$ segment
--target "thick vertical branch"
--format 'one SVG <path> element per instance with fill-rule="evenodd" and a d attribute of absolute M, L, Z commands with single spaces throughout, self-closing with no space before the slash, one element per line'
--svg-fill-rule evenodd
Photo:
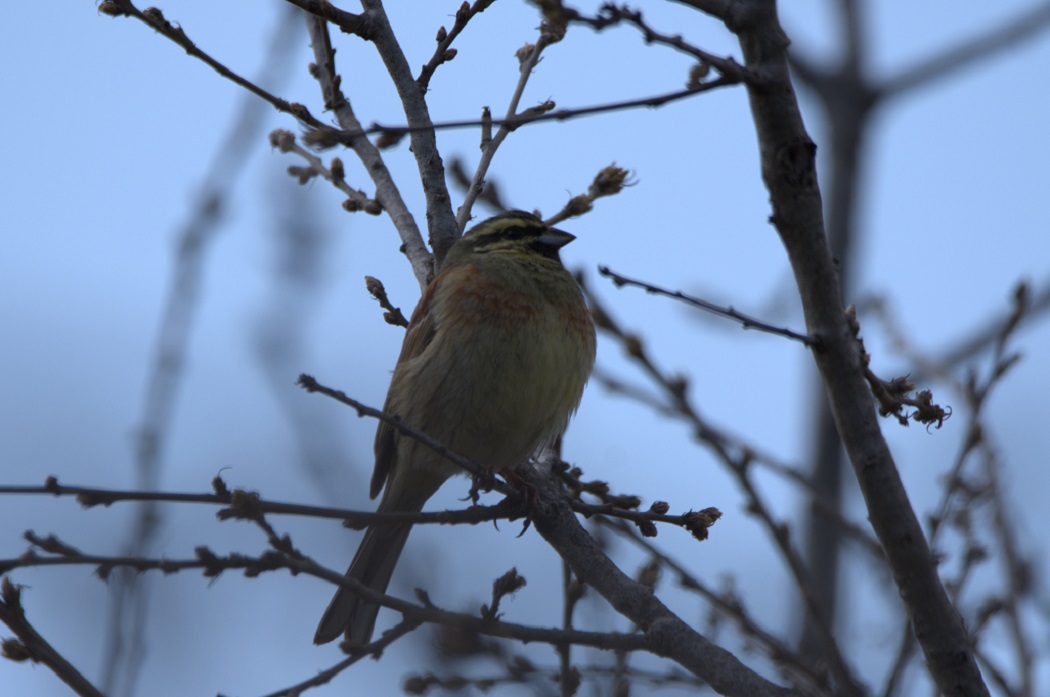
<path fill-rule="evenodd" d="M 438 150 L 431 120 L 422 89 L 415 79 L 405 56 L 393 32 L 381 0 L 363 0 L 362 4 L 374 22 L 372 39 L 397 90 L 409 126 L 412 151 L 418 166 L 425 196 L 430 245 L 438 267 L 459 233 L 446 183 L 443 162 Z"/>
<path fill-rule="evenodd" d="M 822 179 L 827 184 L 826 212 L 826 233 L 831 253 L 837 264 L 841 292 L 846 299 L 852 297 L 853 256 L 859 192 L 861 187 L 866 139 L 876 101 L 866 79 L 867 50 L 861 12 L 857 0 L 839 0 L 845 53 L 839 65 L 829 71 L 810 66 L 804 60 L 792 60 L 792 69 L 815 91 L 824 108 L 830 139 L 829 171 Z M 823 397 L 824 384 L 816 384 L 813 391 L 818 403 L 812 438 L 813 483 L 823 501 L 831 505 L 836 513 L 841 512 L 847 465 L 835 421 Z M 811 577 L 823 603 L 826 618 L 834 626 L 837 610 L 840 540 L 839 530 L 819 507 L 811 506 L 808 514 L 805 546 Z M 819 656 L 819 638 L 816 627 L 807 620 L 801 636 L 800 651 L 809 656 Z"/>
<path fill-rule="evenodd" d="M 351 147 L 362 163 L 376 187 L 376 197 L 392 220 L 402 241 L 404 252 L 422 289 L 427 285 L 434 274 L 434 261 L 424 244 L 419 229 L 378 149 L 365 135 L 354 139 Z M 325 20 L 309 13 L 305 13 L 306 24 L 317 67 L 317 77 L 321 86 L 326 106 L 333 111 L 341 128 L 350 132 L 359 132 L 363 128 L 348 100 L 339 88 L 340 81 L 335 66 L 334 52 Z"/>
<path fill-rule="evenodd" d="M 802 300 L 809 335 L 821 338 L 822 344 L 813 354 L 824 382 L 833 415 L 866 502 L 871 523 L 885 551 L 917 638 L 924 651 L 932 677 L 943 694 L 952 697 L 986 697 L 988 693 L 975 660 L 967 630 L 940 583 L 935 564 L 881 431 L 862 369 L 860 349 L 843 309 L 837 272 L 824 232 L 822 206 L 815 166 L 815 146 L 806 133 L 786 65 L 788 41 L 779 24 L 774 0 L 754 0 L 738 3 L 728 24 L 739 38 L 747 67 L 762 78 L 762 83 L 747 86 L 760 148 L 763 178 L 770 193 L 774 223 L 788 253 Z"/>

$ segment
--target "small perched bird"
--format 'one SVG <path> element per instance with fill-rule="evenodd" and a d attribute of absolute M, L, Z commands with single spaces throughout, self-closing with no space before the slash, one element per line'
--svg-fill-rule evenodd
<path fill-rule="evenodd" d="M 412 315 L 383 409 L 449 447 L 452 451 L 496 470 L 512 470 L 526 463 L 531 454 L 560 436 L 578 405 L 595 357 L 595 330 L 579 286 L 560 261 L 559 249 L 576 238 L 549 226 L 530 213 L 512 210 L 477 224 L 451 247 L 437 276 L 427 287 Z M 377 511 L 418 512 L 445 481 L 462 469 L 383 421 L 378 427 L 375 440 L 375 465 L 369 494 L 373 499 L 386 487 Z M 385 592 L 411 528 L 411 524 L 369 526 L 346 575 L 379 592 Z M 340 587 L 323 616 L 313 638 L 316 645 L 332 641 L 343 633 L 352 644 L 363 645 L 371 639 L 379 607 Z"/>

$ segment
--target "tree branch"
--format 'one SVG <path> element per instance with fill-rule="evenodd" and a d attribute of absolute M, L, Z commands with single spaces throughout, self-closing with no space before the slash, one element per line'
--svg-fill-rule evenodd
<path fill-rule="evenodd" d="M 439 266 L 448 250 L 459 235 L 446 182 L 443 161 L 436 144 L 436 137 L 423 92 L 413 76 L 404 54 L 398 43 L 380 0 L 361 0 L 366 12 L 374 23 L 374 31 L 371 38 L 393 82 L 401 101 L 408 125 L 414 129 L 410 135 L 413 154 L 417 164 L 426 201 L 426 214 L 430 245 L 435 261 L 435 267 Z"/>
<path fill-rule="evenodd" d="M 1018 43 L 1033 38 L 1050 26 L 1050 2 L 1041 2 L 1000 27 L 994 28 L 983 35 L 968 40 L 939 54 L 925 60 L 884 81 L 876 88 L 883 97 L 895 97 L 968 67 L 978 61 L 986 59 L 999 52 L 1015 48 Z"/>
<path fill-rule="evenodd" d="M 549 33 L 542 32 L 525 59 L 521 61 L 518 81 L 507 108 L 506 116 L 496 135 L 482 142 L 482 156 L 462 203 L 457 212 L 456 221 L 459 230 L 464 231 L 470 219 L 472 206 L 483 190 L 485 175 L 498 148 L 513 129 L 510 124 L 520 116 L 517 110 L 525 87 L 545 47 L 555 40 Z M 542 105 L 526 111 L 526 114 L 538 111 L 542 113 L 554 108 L 553 102 L 547 102 Z"/>
<path fill-rule="evenodd" d="M 771 83 L 764 89 L 747 88 L 761 153 L 763 178 L 770 193 L 774 223 L 790 258 L 804 309 L 808 335 L 819 337 L 825 348 L 813 354 L 825 385 L 835 420 L 865 498 L 871 523 L 884 549 L 933 678 L 941 692 L 950 697 L 985 697 L 989 694 L 978 669 L 966 627 L 941 585 L 934 561 L 880 429 L 863 373 L 862 354 L 845 315 L 836 269 L 824 233 L 821 198 L 816 176 L 815 147 L 804 127 L 786 63 L 788 41 L 778 22 L 775 3 L 770 0 L 747 0 L 736 4 L 743 12 L 731 28 L 739 37 L 747 67 L 767 77 Z"/>
<path fill-rule="evenodd" d="M 306 13 L 326 23 L 335 24 L 344 33 L 355 35 L 367 41 L 372 40 L 375 28 L 371 19 L 367 13 L 359 14 L 354 14 L 338 8 L 325 0 L 285 0 L 290 4 L 300 8 Z"/>
<path fill-rule="evenodd" d="M 800 342 L 809 348 L 819 347 L 819 342 L 811 337 L 793 331 L 785 328 L 778 328 L 742 313 L 731 307 L 722 307 L 696 297 L 690 296 L 678 291 L 670 291 L 659 286 L 626 277 L 615 272 L 605 266 L 598 266 L 599 274 L 608 278 L 618 287 L 629 286 L 635 286 L 644 289 L 649 293 L 666 296 L 683 302 L 693 307 L 737 321 L 745 329 L 754 329 L 764 332 L 777 335 Z"/>
<path fill-rule="evenodd" d="M 154 7 L 141 11 L 129 0 L 107 0 L 99 4 L 99 12 L 112 16 L 128 16 L 139 20 L 181 47 L 190 55 L 200 60 L 211 67 L 222 76 L 263 99 L 280 111 L 291 115 L 304 124 L 316 128 L 325 128 L 326 125 L 314 118 L 303 104 L 291 103 L 270 93 L 251 81 L 236 73 L 195 45 L 189 38 L 181 26 L 166 19 L 161 11 Z"/>
<path fill-rule="evenodd" d="M 438 66 L 453 59 L 457 53 L 451 47 L 452 43 L 473 17 L 487 9 L 494 0 L 476 0 L 472 5 L 464 2 L 457 11 L 455 17 L 452 29 L 446 31 L 443 26 L 439 29 L 436 40 L 437 44 L 435 51 L 428 63 L 424 65 L 417 80 L 422 91 L 427 91 L 431 79 Z"/>
<path fill-rule="evenodd" d="M 18 641 L 8 640 L 3 641 L 3 657 L 15 661 L 31 660 L 45 665 L 77 694 L 83 697 L 106 697 L 100 691 L 42 637 L 29 622 L 21 605 L 21 588 L 12 584 L 8 578 L 4 576 L 0 590 L 0 620 L 18 637 Z"/>
<path fill-rule="evenodd" d="M 376 187 L 376 198 L 390 217 L 401 240 L 403 249 L 421 289 L 425 288 L 435 271 L 434 260 L 425 245 L 420 231 L 377 147 L 367 138 L 348 100 L 340 89 L 341 79 L 335 68 L 334 52 L 326 22 L 314 15 L 307 15 L 306 24 L 315 58 L 315 77 L 319 81 L 327 108 L 333 111 L 340 126 L 344 132 L 361 134 L 343 141 L 356 154 Z"/>
<path fill-rule="evenodd" d="M 694 630 L 659 601 L 649 588 L 629 578 L 609 559 L 594 540 L 579 523 L 568 502 L 552 479 L 530 468 L 523 468 L 517 473 L 539 491 L 533 517 L 534 527 L 569 565 L 580 581 L 592 587 L 621 614 L 639 626 L 649 640 L 648 649 L 658 655 L 675 661 L 705 681 L 720 694 L 732 697 L 787 697 L 796 693 L 792 690 L 775 685 L 750 669 L 729 652 L 715 645 Z"/>
<path fill-rule="evenodd" d="M 607 650 L 650 651 L 650 639 L 644 635 L 635 633 L 594 632 L 538 627 L 507 622 L 493 617 L 483 617 L 444 610 L 429 602 L 415 603 L 375 591 L 357 580 L 323 566 L 294 550 L 268 551 L 258 556 L 239 554 L 220 555 L 203 546 L 196 547 L 193 559 L 161 559 L 87 554 L 71 548 L 52 537 L 41 538 L 28 531 L 25 537 L 35 546 L 52 556 L 41 556 L 32 550 L 15 559 L 0 559 L 0 566 L 6 569 L 69 566 L 95 566 L 97 575 L 104 579 L 116 568 L 128 568 L 137 572 L 158 571 L 166 574 L 198 570 L 211 579 L 230 571 L 242 571 L 247 577 L 255 577 L 267 572 L 286 570 L 296 574 L 305 574 L 354 591 L 367 600 L 395 610 L 416 623 L 433 623 L 451 625 L 483 635 L 512 639 L 525 642 L 540 642 L 558 646 L 568 643 Z M 287 536 L 277 541 L 286 544 Z"/>

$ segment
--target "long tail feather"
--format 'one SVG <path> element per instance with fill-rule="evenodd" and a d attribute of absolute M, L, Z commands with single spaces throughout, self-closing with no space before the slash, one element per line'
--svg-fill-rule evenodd
<path fill-rule="evenodd" d="M 411 525 L 387 526 L 369 527 L 346 575 L 360 582 L 373 590 L 382 593 L 386 591 L 397 562 L 411 529 Z M 315 633 L 314 644 L 323 644 L 336 639 L 345 632 L 348 640 L 357 645 L 368 643 L 373 632 L 380 605 L 366 602 L 354 592 L 345 588 L 340 588 L 326 610 Z"/>
<path fill-rule="evenodd" d="M 357 580 L 376 592 L 385 593 L 411 529 L 411 524 L 377 525 L 369 527 L 348 569 L 346 576 Z M 370 642 L 380 605 L 365 601 L 350 589 L 340 588 L 326 610 L 315 632 L 314 643 L 321 644 L 336 640 L 344 631 L 348 640 L 357 646 Z M 390 478 L 377 512 L 418 512 L 447 478 L 447 474 L 418 470 L 410 470 L 407 477 L 399 470 Z"/>

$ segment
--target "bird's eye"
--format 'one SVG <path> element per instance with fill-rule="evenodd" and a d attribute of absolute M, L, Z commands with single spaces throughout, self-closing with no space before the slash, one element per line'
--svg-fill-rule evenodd
<path fill-rule="evenodd" d="M 512 240 L 517 240 L 522 239 L 525 233 L 524 228 L 515 226 L 506 230 L 504 234 L 505 239 Z"/>

